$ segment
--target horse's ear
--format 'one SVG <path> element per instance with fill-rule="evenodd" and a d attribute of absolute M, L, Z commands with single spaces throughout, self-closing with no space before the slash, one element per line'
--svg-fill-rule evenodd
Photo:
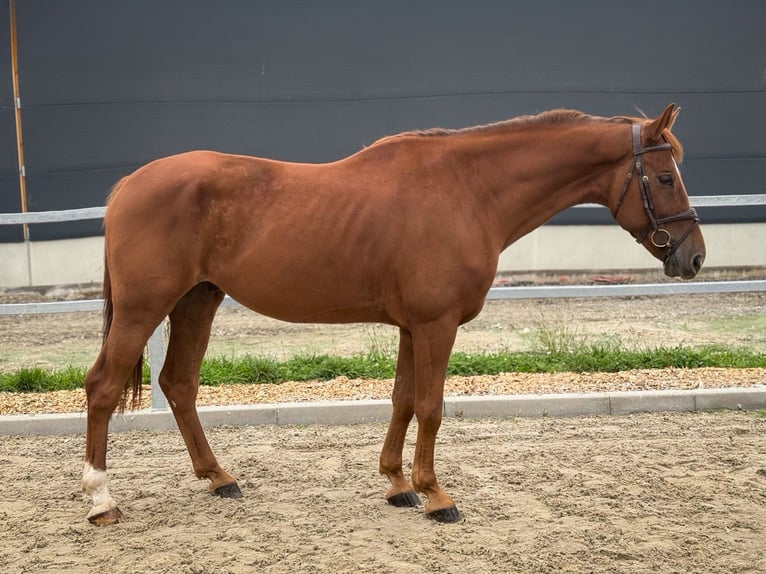
<path fill-rule="evenodd" d="M 669 131 L 673 126 L 681 110 L 681 106 L 675 106 L 675 108 L 673 111 L 670 123 L 668 127 Z"/>
<path fill-rule="evenodd" d="M 645 129 L 646 139 L 647 143 L 658 143 L 662 141 L 662 134 L 664 130 L 671 128 L 680 110 L 674 103 L 670 103 L 658 117 L 646 124 Z"/>

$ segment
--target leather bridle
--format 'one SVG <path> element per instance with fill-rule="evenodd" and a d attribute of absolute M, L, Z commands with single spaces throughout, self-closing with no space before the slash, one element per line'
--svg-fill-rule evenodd
<path fill-rule="evenodd" d="M 645 175 L 644 168 L 643 155 L 650 152 L 672 150 L 671 143 L 665 143 L 649 147 L 642 147 L 641 140 L 641 124 L 632 124 L 632 134 L 633 156 L 631 169 L 626 178 L 624 186 L 619 196 L 613 216 L 616 219 L 624 198 L 627 192 L 634 172 L 638 174 L 638 185 L 643 205 L 649 221 L 644 231 L 637 235 L 631 232 L 638 243 L 642 243 L 648 236 L 653 246 L 660 249 L 669 249 L 665 255 L 665 260 L 669 259 L 698 225 L 700 220 L 695 209 L 691 208 L 683 212 L 662 218 L 658 218 L 655 213 L 649 183 L 649 177 Z M 689 219 L 692 223 L 677 241 L 673 242 L 671 234 L 661 226 L 665 224 Z"/>

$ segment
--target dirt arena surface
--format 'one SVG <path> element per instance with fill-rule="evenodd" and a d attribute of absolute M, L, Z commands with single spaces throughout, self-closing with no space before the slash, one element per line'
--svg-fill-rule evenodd
<path fill-rule="evenodd" d="M 229 573 L 488 573 L 657 573 L 754 574 L 766 571 L 766 422 L 764 413 L 717 412 L 561 419 L 445 420 L 438 442 L 437 461 L 443 484 L 465 514 L 462 523 L 441 526 L 426 519 L 420 510 L 389 507 L 382 498 L 387 483 L 376 471 L 385 425 L 217 428 L 207 434 L 223 465 L 238 477 L 245 497 L 240 500 L 222 500 L 207 493 L 205 483 L 195 479 L 179 433 L 113 433 L 110 438 L 110 488 L 128 519 L 123 524 L 98 529 L 85 520 L 89 505 L 80 491 L 83 444 L 82 436 L 6 437 L 0 443 L 0 537 L 0 572 L 72 572 L 224 574 Z M 411 458 L 413 443 L 409 439 L 404 457 Z"/>

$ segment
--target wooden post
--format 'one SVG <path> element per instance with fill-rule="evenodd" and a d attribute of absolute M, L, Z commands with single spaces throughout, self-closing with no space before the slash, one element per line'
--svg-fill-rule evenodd
<path fill-rule="evenodd" d="M 21 116 L 21 103 L 19 79 L 18 54 L 18 42 L 16 24 L 16 17 L 15 0 L 9 0 L 12 79 L 14 104 L 17 150 L 19 173 L 19 187 L 22 213 L 28 212 L 28 205 L 26 185 L 26 175 L 23 144 Z M 29 228 L 28 223 L 23 223 L 23 235 L 27 250 L 27 268 L 29 285 L 32 285 L 30 242 Z"/>

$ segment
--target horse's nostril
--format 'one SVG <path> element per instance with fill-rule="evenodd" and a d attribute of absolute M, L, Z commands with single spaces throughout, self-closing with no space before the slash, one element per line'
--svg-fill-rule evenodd
<path fill-rule="evenodd" d="M 692 266 L 695 272 L 699 272 L 702 266 L 704 259 L 704 257 L 698 254 L 693 258 L 692 262 Z"/>

